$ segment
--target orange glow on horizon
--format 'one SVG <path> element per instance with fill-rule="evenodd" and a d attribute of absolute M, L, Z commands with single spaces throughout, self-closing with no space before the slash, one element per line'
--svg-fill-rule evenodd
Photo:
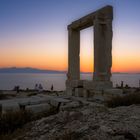
<path fill-rule="evenodd" d="M 129 72 L 131 73 L 136 72 L 140 72 L 140 64 L 137 63 L 138 61 L 137 57 L 129 57 L 131 58 L 127 57 L 129 58 L 125 57 L 127 58 L 123 57 L 125 58 L 120 59 L 122 58 L 116 59 L 118 60 L 113 59 L 112 66 L 112 72 Z M 84 72 L 93 72 L 93 66 L 92 62 L 88 62 L 88 64 L 86 60 L 84 63 L 84 60 L 82 64 L 81 62 L 81 71 Z"/>
<path fill-rule="evenodd" d="M 73 22 L 78 20 L 80 18 L 89 14 L 93 11 L 106 4 L 110 4 L 114 7 L 113 14 L 113 18 L 111 28 L 107 25 L 107 29 L 112 30 L 113 36 L 111 41 L 112 45 L 112 67 L 111 71 L 113 72 L 140 73 L 140 28 L 139 30 L 140 22 L 140 17 L 136 15 L 140 12 L 140 0 L 133 1 L 129 0 L 120 1 L 110 0 L 106 1 L 100 0 L 90 0 L 85 2 L 77 1 L 68 1 L 56 3 L 57 1 L 46 0 L 42 1 L 26 0 L 19 1 L 5 0 L 1 0 L 0 3 L 0 46 L 0 68 L 17 67 L 21 68 L 28 67 L 47 70 L 52 70 L 67 71 L 68 67 L 68 56 L 69 32 L 67 27 Z M 80 72 L 94 72 L 94 53 L 95 31 L 94 33 L 95 28 L 94 23 L 91 27 L 89 23 L 89 26 L 87 25 L 88 28 L 82 28 L 78 29 L 80 34 L 78 41 L 80 41 Z M 99 37 L 98 43 L 102 42 L 102 39 L 108 39 L 103 37 L 108 33 L 103 31 L 101 39 Z M 106 45 L 110 42 L 106 42 L 105 45 Z M 78 46 L 74 45 L 75 47 L 79 47 L 79 43 Z M 103 58 L 105 56 L 99 56 Z M 86 25 L 86 21 L 82 21 L 85 22 Z"/>
<path fill-rule="evenodd" d="M 3 55 L 0 56 L 0 60 L 4 60 L 2 61 L 0 61 L 0 67 L 30 67 L 42 69 L 59 70 L 67 70 L 67 56 L 65 55 L 56 55 L 58 56 L 52 55 L 50 53 L 50 55 L 44 52 L 44 54 L 37 54 L 39 55 L 33 54 L 26 55 L 26 58 L 24 53 L 19 53 L 19 55 L 17 55 L 13 53 L 12 55 L 8 54 L 6 55 L 8 56 Z M 136 57 L 131 57 L 127 56 L 121 57 L 113 57 L 112 72 L 140 72 L 140 63 L 138 63 L 139 58 L 135 56 Z M 94 68 L 93 67 L 93 61 L 88 61 L 92 59 L 93 58 L 86 58 L 82 57 L 81 59 L 80 70 L 83 72 L 92 72 Z"/>
<path fill-rule="evenodd" d="M 55 39 L 56 41 L 44 38 L 42 39 L 33 37 L 29 39 L 17 39 L 19 38 L 8 40 L 0 40 L 0 46 L 4 46 L 0 48 L 0 68 L 5 67 L 29 67 L 42 69 L 59 70 L 67 70 L 68 64 L 67 40 Z M 113 47 L 112 55 L 113 57 L 112 68 L 112 72 L 140 72 L 140 58 L 138 44 L 139 44 L 139 40 L 137 40 L 136 45 L 131 44 L 128 42 L 124 40 L 123 44 L 122 41 L 115 40 Z M 80 66 L 80 70 L 83 72 L 92 72 L 94 68 L 93 67 L 93 50 L 87 47 L 88 44 L 85 41 L 85 48 L 81 49 L 80 56 L 80 62 L 81 60 Z M 131 47 L 132 45 L 137 47 L 138 48 Z"/>

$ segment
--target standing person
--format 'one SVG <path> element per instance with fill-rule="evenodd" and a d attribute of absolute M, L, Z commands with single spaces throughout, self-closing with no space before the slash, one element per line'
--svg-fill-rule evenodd
<path fill-rule="evenodd" d="M 53 85 L 52 83 L 51 90 L 52 92 L 53 90 Z"/>
<path fill-rule="evenodd" d="M 17 93 L 19 93 L 20 89 L 20 88 L 19 84 L 16 88 Z"/>
<path fill-rule="evenodd" d="M 125 87 L 124 86 L 124 82 L 122 80 L 121 82 L 121 88 Z"/>
<path fill-rule="evenodd" d="M 40 83 L 38 88 L 39 90 L 39 92 L 41 92 L 43 91 L 43 87 Z"/>
<path fill-rule="evenodd" d="M 37 92 L 38 90 L 38 84 L 35 84 L 35 88 L 34 88 Z"/>

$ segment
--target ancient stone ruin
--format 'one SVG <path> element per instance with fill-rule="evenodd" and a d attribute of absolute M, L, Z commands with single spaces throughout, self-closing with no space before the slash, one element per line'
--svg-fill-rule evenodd
<path fill-rule="evenodd" d="M 96 90 L 101 91 L 105 89 L 109 89 L 112 88 L 112 83 L 110 80 L 111 75 L 112 57 L 112 27 L 113 11 L 113 7 L 111 6 L 106 6 L 104 7 L 73 22 L 69 25 L 68 26 L 68 70 L 66 84 L 66 90 L 69 95 L 87 93 L 93 90 Z M 93 80 L 91 81 L 84 80 L 80 80 L 80 30 L 90 27 L 91 26 L 93 26 L 94 30 L 94 71 Z M 83 96 L 85 95 L 80 95 Z"/>

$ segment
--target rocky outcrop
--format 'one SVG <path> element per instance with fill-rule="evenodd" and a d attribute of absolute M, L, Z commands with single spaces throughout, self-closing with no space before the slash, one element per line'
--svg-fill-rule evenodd
<path fill-rule="evenodd" d="M 20 135 L 20 136 L 14 139 L 19 140 L 19 139 L 28 140 L 140 140 L 140 106 L 138 105 L 133 105 L 125 107 L 109 108 L 108 108 L 101 104 L 90 102 L 88 103 L 90 104 L 85 104 L 75 100 L 72 107 L 72 103 L 67 103 L 67 107 L 63 107 L 63 109 L 57 114 L 49 117 L 43 118 L 40 120 L 34 122 L 29 125 L 24 126 L 27 130 L 27 132 L 25 133 Z"/>

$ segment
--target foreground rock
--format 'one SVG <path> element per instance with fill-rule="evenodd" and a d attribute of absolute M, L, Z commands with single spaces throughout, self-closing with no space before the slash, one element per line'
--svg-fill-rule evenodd
<path fill-rule="evenodd" d="M 0 113 L 6 113 L 12 111 L 29 110 L 33 112 L 34 113 L 40 113 L 46 111 L 48 111 L 49 112 L 51 107 L 56 107 L 54 108 L 60 107 L 61 104 L 64 104 L 69 102 L 71 101 L 60 97 L 54 96 L 52 96 L 41 94 L 33 96 L 29 97 L 21 98 L 16 98 L 10 99 L 0 100 Z"/>
<path fill-rule="evenodd" d="M 108 108 L 103 105 L 97 103 L 93 103 L 85 104 L 78 101 L 74 101 L 74 103 L 72 107 L 72 103 L 67 104 L 67 107 L 63 107 L 63 109 L 57 114 L 49 117 L 43 118 L 40 120 L 33 122 L 32 123 L 25 126 L 26 132 L 14 139 L 16 140 L 22 139 L 25 140 L 140 140 L 140 105 L 133 105 L 125 107 L 119 107 L 111 109 L 112 108 Z"/>

